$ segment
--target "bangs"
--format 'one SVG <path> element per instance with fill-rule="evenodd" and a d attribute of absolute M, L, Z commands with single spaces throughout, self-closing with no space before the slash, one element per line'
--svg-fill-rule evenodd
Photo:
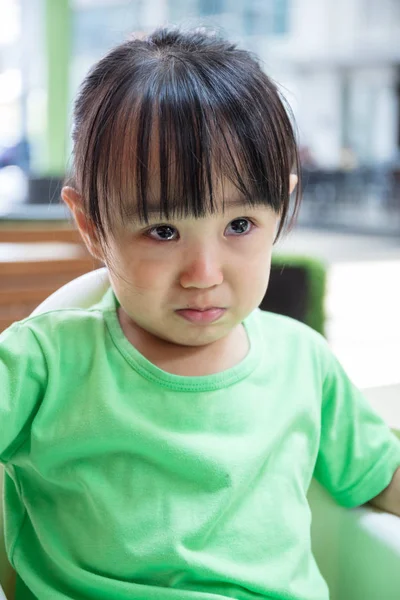
<path fill-rule="evenodd" d="M 111 79 L 101 98 L 97 98 L 86 134 L 79 137 L 84 141 L 81 169 L 77 168 L 77 185 L 84 199 L 86 212 L 103 238 L 114 230 L 117 224 L 138 221 L 146 223 L 155 215 L 162 220 L 178 217 L 200 217 L 222 210 L 225 198 L 223 192 L 224 182 L 231 182 L 244 204 L 268 206 L 281 215 L 280 233 L 289 213 L 289 175 L 298 168 L 296 145 L 291 122 L 275 87 L 260 69 L 250 77 L 244 65 L 218 61 L 216 56 L 202 60 L 186 54 L 184 62 L 172 53 L 166 57 L 154 56 L 152 61 L 142 62 L 136 71 L 118 79 L 118 86 Z"/>

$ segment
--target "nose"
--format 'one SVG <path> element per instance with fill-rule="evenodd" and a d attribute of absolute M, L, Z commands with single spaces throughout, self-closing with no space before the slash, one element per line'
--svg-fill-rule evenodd
<path fill-rule="evenodd" d="M 220 285 L 223 281 L 223 273 L 221 263 L 212 251 L 205 249 L 201 250 L 197 249 L 190 256 L 180 274 L 180 283 L 183 288 L 193 288 L 204 289 Z"/>

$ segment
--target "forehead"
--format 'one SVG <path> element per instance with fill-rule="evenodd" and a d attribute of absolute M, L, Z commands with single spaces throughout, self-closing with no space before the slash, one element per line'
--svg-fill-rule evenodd
<path fill-rule="evenodd" d="M 197 218 L 226 211 L 228 207 L 261 205 L 268 206 L 277 211 L 282 203 L 281 191 L 288 187 L 281 179 L 287 177 L 287 172 L 278 176 L 276 166 L 271 167 L 271 161 L 261 157 L 253 147 L 249 147 L 237 136 L 216 126 L 203 128 L 189 123 L 184 133 L 181 128 L 168 127 L 168 123 L 160 127 L 157 119 L 151 122 L 143 119 L 142 128 L 140 118 L 133 120 L 128 118 L 116 120 L 116 126 L 110 139 L 109 151 L 101 156 L 102 168 L 97 171 L 100 191 L 98 197 L 102 217 L 112 231 L 114 224 L 130 222 L 146 223 L 153 219 L 188 218 Z"/>
<path fill-rule="evenodd" d="M 229 180 L 224 182 L 216 181 L 213 186 L 213 195 L 212 202 L 204 203 L 204 210 L 197 214 L 189 208 L 185 209 L 185 202 L 181 195 L 181 191 L 176 195 L 174 204 L 169 203 L 167 207 L 163 204 L 157 185 L 153 191 L 150 187 L 149 199 L 146 206 L 146 212 L 147 218 L 144 217 L 143 212 L 137 200 L 133 199 L 124 212 L 124 216 L 130 221 L 139 222 L 153 221 L 159 218 L 198 218 L 208 216 L 223 214 L 232 210 L 240 208 L 247 209 L 261 204 L 265 206 L 265 202 L 251 201 L 238 191 L 236 187 Z"/>

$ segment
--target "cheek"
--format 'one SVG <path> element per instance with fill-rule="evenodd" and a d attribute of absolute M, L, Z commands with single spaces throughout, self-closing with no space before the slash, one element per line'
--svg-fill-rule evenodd
<path fill-rule="evenodd" d="M 118 285 L 130 291 L 136 290 L 143 292 L 147 291 L 152 292 L 163 289 L 173 280 L 174 275 L 172 271 L 171 262 L 166 262 L 162 260 L 148 259 L 143 253 L 133 252 L 128 256 L 123 257 L 118 263 L 122 266 L 118 271 Z"/>
<path fill-rule="evenodd" d="M 270 273 L 272 249 L 270 244 L 265 244 L 261 247 L 253 248 L 253 251 L 242 257 L 241 263 L 237 262 L 235 270 L 235 277 L 238 288 L 242 290 L 243 294 L 248 297 L 261 302 L 268 285 Z"/>
<path fill-rule="evenodd" d="M 246 278 L 248 279 L 254 276 L 264 278 L 268 275 L 270 267 L 273 246 L 269 236 L 261 235 L 257 235 L 251 240 L 240 248 L 240 251 L 236 257 L 237 264 L 241 264 L 242 268 L 246 273 Z"/>

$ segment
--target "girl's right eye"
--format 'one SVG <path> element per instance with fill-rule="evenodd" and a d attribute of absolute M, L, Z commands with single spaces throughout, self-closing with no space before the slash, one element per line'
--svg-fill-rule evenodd
<path fill-rule="evenodd" d="M 173 241 L 178 239 L 178 231 L 173 226 L 169 225 L 159 225 L 150 229 L 147 234 L 148 236 L 157 241 Z"/>

